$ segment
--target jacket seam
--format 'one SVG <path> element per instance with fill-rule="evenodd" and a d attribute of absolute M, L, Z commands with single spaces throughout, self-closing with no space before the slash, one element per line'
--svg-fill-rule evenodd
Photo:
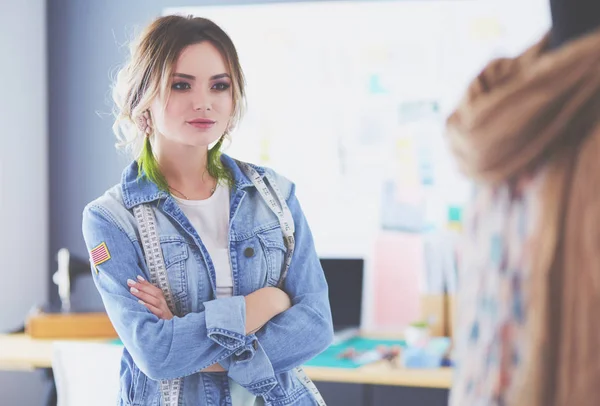
<path fill-rule="evenodd" d="M 104 207 L 97 205 L 93 205 L 88 208 L 92 211 L 96 211 L 102 215 L 107 220 L 120 231 L 132 242 L 138 241 L 137 239 L 132 237 L 128 234 L 114 217 L 112 213 Z"/>
<path fill-rule="evenodd" d="M 229 357 L 233 354 L 233 351 L 224 348 L 223 351 L 224 352 L 222 356 L 218 357 L 217 357 L 210 363 L 206 365 L 201 366 L 198 370 L 193 370 L 188 374 L 175 378 L 169 378 L 165 380 L 168 380 L 184 378 L 191 375 L 198 373 L 212 365 L 213 365 Z M 217 373 L 219 372 L 214 372 Z"/>
<path fill-rule="evenodd" d="M 288 195 L 286 199 L 286 202 L 289 203 L 289 201 L 295 193 L 295 189 L 296 187 L 295 183 L 291 182 L 290 190 Z"/>
<path fill-rule="evenodd" d="M 259 234 L 263 232 L 275 230 L 280 228 L 280 225 L 278 221 L 274 221 L 274 222 L 259 226 L 253 229 L 249 232 L 246 232 L 241 234 L 235 233 L 234 236 L 233 241 L 237 242 L 241 242 L 250 239 Z"/>
<path fill-rule="evenodd" d="M 303 396 L 311 396 L 309 392 L 304 386 L 299 387 L 293 392 L 289 394 L 282 398 L 265 399 L 268 403 L 269 406 L 286 406 L 291 405 L 297 400 Z"/>
<path fill-rule="evenodd" d="M 228 350 L 238 350 L 245 345 L 245 336 L 230 330 L 217 327 L 207 328 L 207 334 L 209 338 L 222 347 Z M 220 340 L 220 336 L 225 336 L 225 337 L 230 339 L 236 341 L 235 347 L 229 345 L 225 343 Z M 219 336 L 219 337 L 212 337 L 214 336 Z"/>

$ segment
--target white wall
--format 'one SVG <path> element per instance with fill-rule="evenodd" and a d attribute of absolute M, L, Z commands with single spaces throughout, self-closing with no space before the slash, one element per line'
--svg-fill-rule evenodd
<path fill-rule="evenodd" d="M 0 282 L 3 286 L 0 298 L 0 331 L 18 326 L 31 306 L 36 303 L 43 303 L 47 297 L 48 254 L 47 185 L 48 181 L 47 142 L 46 24 L 44 0 L 11 1 L 6 8 L 3 3 L 0 15 L 0 73 L 3 85 L 0 90 Z"/>
<path fill-rule="evenodd" d="M 0 101 L 0 282 L 1 286 L 0 303 L 0 332 L 18 327 L 33 304 L 46 302 L 48 279 L 48 210 L 47 109 L 46 0 L 0 0 Z M 4 405 L 39 405 L 41 396 L 40 380 L 38 374 L 2 372 L 0 376 L 0 402 Z"/>

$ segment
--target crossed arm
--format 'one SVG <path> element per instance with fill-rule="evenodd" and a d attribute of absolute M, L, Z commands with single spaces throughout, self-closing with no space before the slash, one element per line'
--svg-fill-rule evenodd
<path fill-rule="evenodd" d="M 279 289 L 274 287 L 265 287 L 254 292 L 244 297 L 246 312 L 246 335 L 253 334 L 257 332 L 263 326 L 275 316 L 283 312 L 291 307 L 291 303 L 290 299 L 286 293 Z M 130 279 L 126 282 L 130 288 L 130 292 L 152 313 L 160 319 L 165 320 L 171 320 L 173 315 L 167 304 L 165 297 L 161 289 L 153 285 L 140 276 L 138 276 L 136 281 Z M 225 372 L 225 369 L 218 363 L 216 363 L 202 370 L 202 372 Z"/>

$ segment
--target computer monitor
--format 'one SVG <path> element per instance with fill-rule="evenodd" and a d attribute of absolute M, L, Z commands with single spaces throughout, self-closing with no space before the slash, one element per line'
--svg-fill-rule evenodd
<path fill-rule="evenodd" d="M 334 329 L 337 332 L 352 329 L 359 329 L 361 322 L 361 317 L 363 301 L 364 260 L 359 258 L 321 258 L 320 260 L 329 289 L 329 298 L 332 314 Z"/>

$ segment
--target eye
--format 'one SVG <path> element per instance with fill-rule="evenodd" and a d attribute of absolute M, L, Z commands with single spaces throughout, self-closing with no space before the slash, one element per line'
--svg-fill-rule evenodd
<path fill-rule="evenodd" d="M 225 82 L 219 82 L 215 84 L 214 84 L 212 88 L 212 89 L 220 91 L 224 91 L 229 89 L 231 85 L 229 83 Z"/>
<path fill-rule="evenodd" d="M 186 82 L 177 82 L 172 85 L 172 89 L 175 90 L 188 90 L 192 87 Z"/>

